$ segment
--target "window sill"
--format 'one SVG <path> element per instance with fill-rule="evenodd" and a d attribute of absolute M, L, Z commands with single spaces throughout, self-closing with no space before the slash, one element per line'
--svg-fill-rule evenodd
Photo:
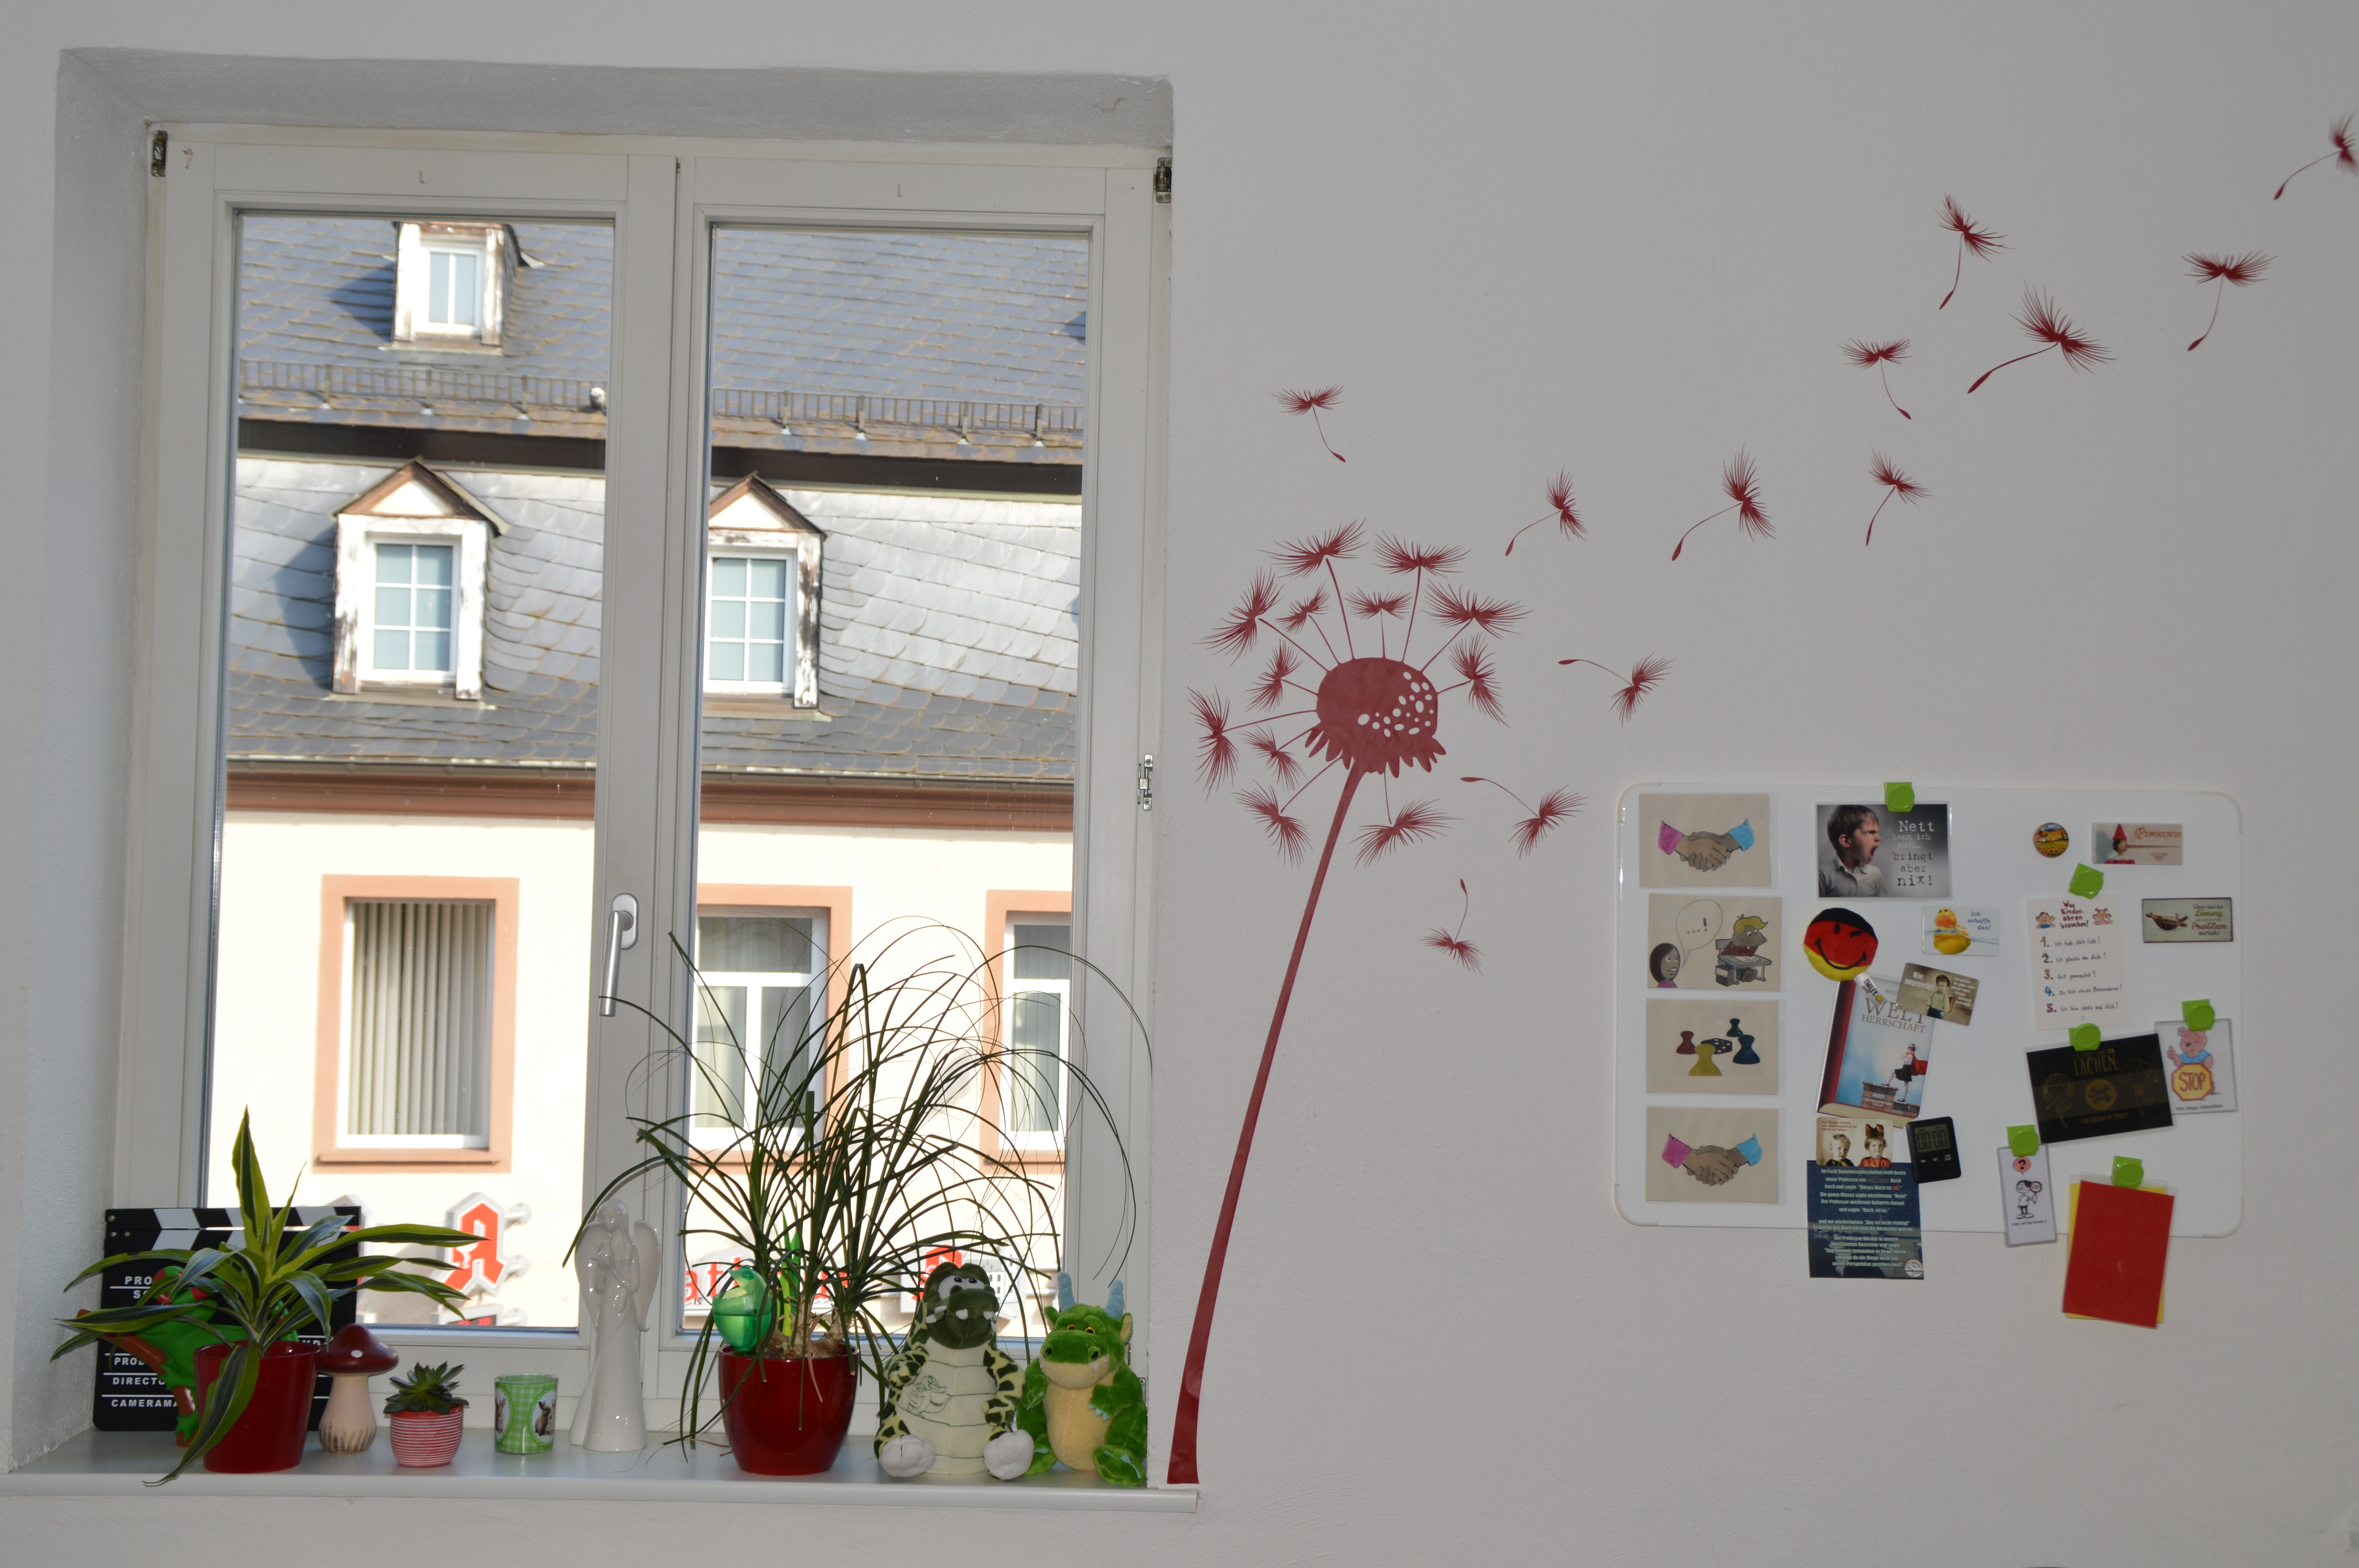
<path fill-rule="evenodd" d="M 1129 1488 L 1108 1486 L 1095 1476 L 1060 1470 L 1019 1480 L 890 1480 L 879 1471 L 864 1440 L 855 1434 L 832 1470 L 806 1477 L 747 1476 L 716 1446 L 701 1446 L 685 1461 L 677 1450 L 652 1446 L 637 1454 L 600 1454 L 574 1449 L 561 1440 L 550 1454 L 527 1456 L 496 1453 L 489 1430 L 468 1430 L 452 1465 L 427 1470 L 397 1466 L 382 1427 L 376 1443 L 364 1454 L 331 1457 L 308 1445 L 303 1463 L 293 1470 L 256 1475 L 218 1475 L 194 1468 L 166 1487 L 146 1486 L 170 1466 L 174 1453 L 169 1433 L 83 1432 L 21 1469 L 0 1476 L 0 1496 L 120 1497 L 192 1495 L 223 1497 L 437 1498 L 448 1500 L 577 1500 L 915 1506 L 1143 1512 L 1194 1512 L 1199 1493 L 1193 1487 Z"/>

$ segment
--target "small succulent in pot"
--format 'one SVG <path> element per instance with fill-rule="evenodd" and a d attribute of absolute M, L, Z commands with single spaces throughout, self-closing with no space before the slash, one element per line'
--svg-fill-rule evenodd
<path fill-rule="evenodd" d="M 445 1364 L 429 1367 L 422 1362 L 414 1363 L 408 1379 L 396 1378 L 384 1411 L 392 1419 L 391 1440 L 397 1464 L 408 1467 L 432 1467 L 449 1464 L 459 1447 L 467 1400 L 456 1393 L 456 1378 L 464 1367 Z"/>

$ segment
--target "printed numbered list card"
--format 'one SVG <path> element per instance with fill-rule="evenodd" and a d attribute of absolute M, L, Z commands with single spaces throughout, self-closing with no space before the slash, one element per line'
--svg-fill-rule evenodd
<path fill-rule="evenodd" d="M 2027 900 L 2027 930 L 2034 1028 L 2060 1031 L 2081 1022 L 2113 1022 L 2126 1017 L 2126 963 L 2124 945 L 2126 927 L 2118 920 L 2118 902 L 2101 895 L 2093 900 L 2060 895 Z"/>

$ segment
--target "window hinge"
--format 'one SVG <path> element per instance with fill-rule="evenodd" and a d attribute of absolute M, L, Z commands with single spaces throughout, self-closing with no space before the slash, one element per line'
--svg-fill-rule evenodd
<path fill-rule="evenodd" d="M 168 138 L 166 130 L 157 129 L 152 133 L 149 149 L 148 171 L 152 178 L 162 178 L 166 176 Z"/>
<path fill-rule="evenodd" d="M 1154 802 L 1153 778 L 1155 763 L 1152 754 L 1143 754 L 1136 784 L 1138 806 L 1143 811 L 1151 812 Z"/>
<path fill-rule="evenodd" d="M 1157 161 L 1153 182 L 1154 198 L 1158 203 L 1169 204 L 1171 199 L 1172 178 L 1172 159 L 1169 157 L 1161 157 Z"/>

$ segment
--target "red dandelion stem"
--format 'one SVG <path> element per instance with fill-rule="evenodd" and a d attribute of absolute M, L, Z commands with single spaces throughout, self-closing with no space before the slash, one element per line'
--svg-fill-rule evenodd
<path fill-rule="evenodd" d="M 1680 536 L 1671 559 L 1679 560 L 1687 537 L 1698 528 L 1732 510 L 1738 513 L 1740 529 L 1754 537 L 1774 537 L 1774 529 L 1759 503 L 1759 489 L 1756 470 L 1748 452 L 1742 450 L 1723 466 L 1722 488 L 1731 498 L 1733 503 L 1701 520 Z"/>
<path fill-rule="evenodd" d="M 1461 939 L 1464 924 L 1471 910 L 1471 894 L 1464 881 L 1461 878 L 1462 900 L 1462 916 L 1456 930 L 1433 927 L 1422 940 L 1424 945 L 1449 955 L 1473 972 L 1481 973 L 1481 955 L 1479 949 Z"/>
<path fill-rule="evenodd" d="M 2001 362 L 1984 373 L 1967 389 L 1970 395 L 2000 369 L 2053 350 L 2060 351 L 2068 364 L 2075 370 L 2090 369 L 2113 358 L 2112 353 L 2086 334 L 2078 331 L 2049 298 L 2036 288 L 2027 285 L 2022 309 L 2013 318 L 2027 335 L 2042 341 L 2043 347 Z"/>
<path fill-rule="evenodd" d="M 1167 1481 L 1174 1485 L 1194 1485 L 1199 1479 L 1197 1443 L 1203 1367 L 1235 1214 L 1272 1065 L 1318 903 L 1342 831 L 1364 770 L 1355 765 L 1346 777 L 1302 914 L 1245 1112 L 1244 1122 L 1216 1222 L 1179 1386 Z"/>
<path fill-rule="evenodd" d="M 1313 391 L 1282 391 L 1276 395 L 1289 415 L 1299 416 L 1307 412 L 1312 416 L 1322 445 L 1338 462 L 1346 460 L 1325 438 L 1320 416 L 1321 411 L 1335 409 L 1340 400 L 1341 385 L 1332 385 Z"/>
<path fill-rule="evenodd" d="M 1484 776 L 1462 776 L 1462 783 L 1488 784 L 1505 794 L 1529 815 L 1518 821 L 1511 837 L 1519 857 L 1527 856 L 1541 838 L 1555 826 L 1577 813 L 1585 803 L 1585 797 L 1564 788 L 1552 790 L 1534 807 L 1500 782 Z"/>
<path fill-rule="evenodd" d="M 1585 538 L 1585 524 L 1579 515 L 1568 471 L 1560 470 L 1549 484 L 1548 497 L 1550 513 L 1518 529 L 1508 542 L 1505 554 L 1511 556 L 1516 544 L 1528 529 L 1554 520 L 1566 535 L 1574 538 Z"/>
<path fill-rule="evenodd" d="M 1955 293 L 1962 278 L 1962 259 L 1969 250 L 1983 259 L 1988 259 L 1995 251 L 2005 249 L 2004 236 L 1994 231 L 1977 225 L 1958 207 L 1953 199 L 1945 194 L 1941 211 L 1936 219 L 1940 227 L 1958 233 L 1959 246 L 1951 288 L 1936 309 L 1944 308 Z"/>
<path fill-rule="evenodd" d="M 1885 369 L 1890 362 L 1897 362 L 1907 357 L 1910 341 L 1903 339 L 1879 343 L 1870 343 L 1856 339 L 1843 346 L 1843 353 L 1856 366 L 1863 368 L 1876 367 L 1888 400 L 1904 419 L 1913 418 L 1909 412 L 1898 405 L 1891 393 Z"/>
<path fill-rule="evenodd" d="M 1923 487 L 1909 480 L 1880 452 L 1872 452 L 1871 473 L 1876 482 L 1886 487 L 1886 493 L 1872 514 L 1864 546 L 1872 543 L 1873 529 L 1883 507 L 1896 496 L 1912 505 L 1930 492 Z"/>
<path fill-rule="evenodd" d="M 2272 200 L 2281 199 L 2291 179 L 2319 163 L 2332 158 L 2348 172 L 2359 173 L 2359 153 L 2354 153 L 2353 130 L 2354 115 L 2345 114 L 2334 122 L 2329 130 L 2333 150 L 2301 166 L 2277 188 Z"/>
<path fill-rule="evenodd" d="M 2216 280 L 2214 307 L 2205 330 L 2187 347 L 2190 352 L 2212 334 L 2226 286 L 2245 287 L 2260 280 L 2273 258 L 2256 252 L 2238 255 L 2217 256 L 2192 253 L 2182 258 L 2190 264 L 2190 276 L 2200 280 Z"/>

